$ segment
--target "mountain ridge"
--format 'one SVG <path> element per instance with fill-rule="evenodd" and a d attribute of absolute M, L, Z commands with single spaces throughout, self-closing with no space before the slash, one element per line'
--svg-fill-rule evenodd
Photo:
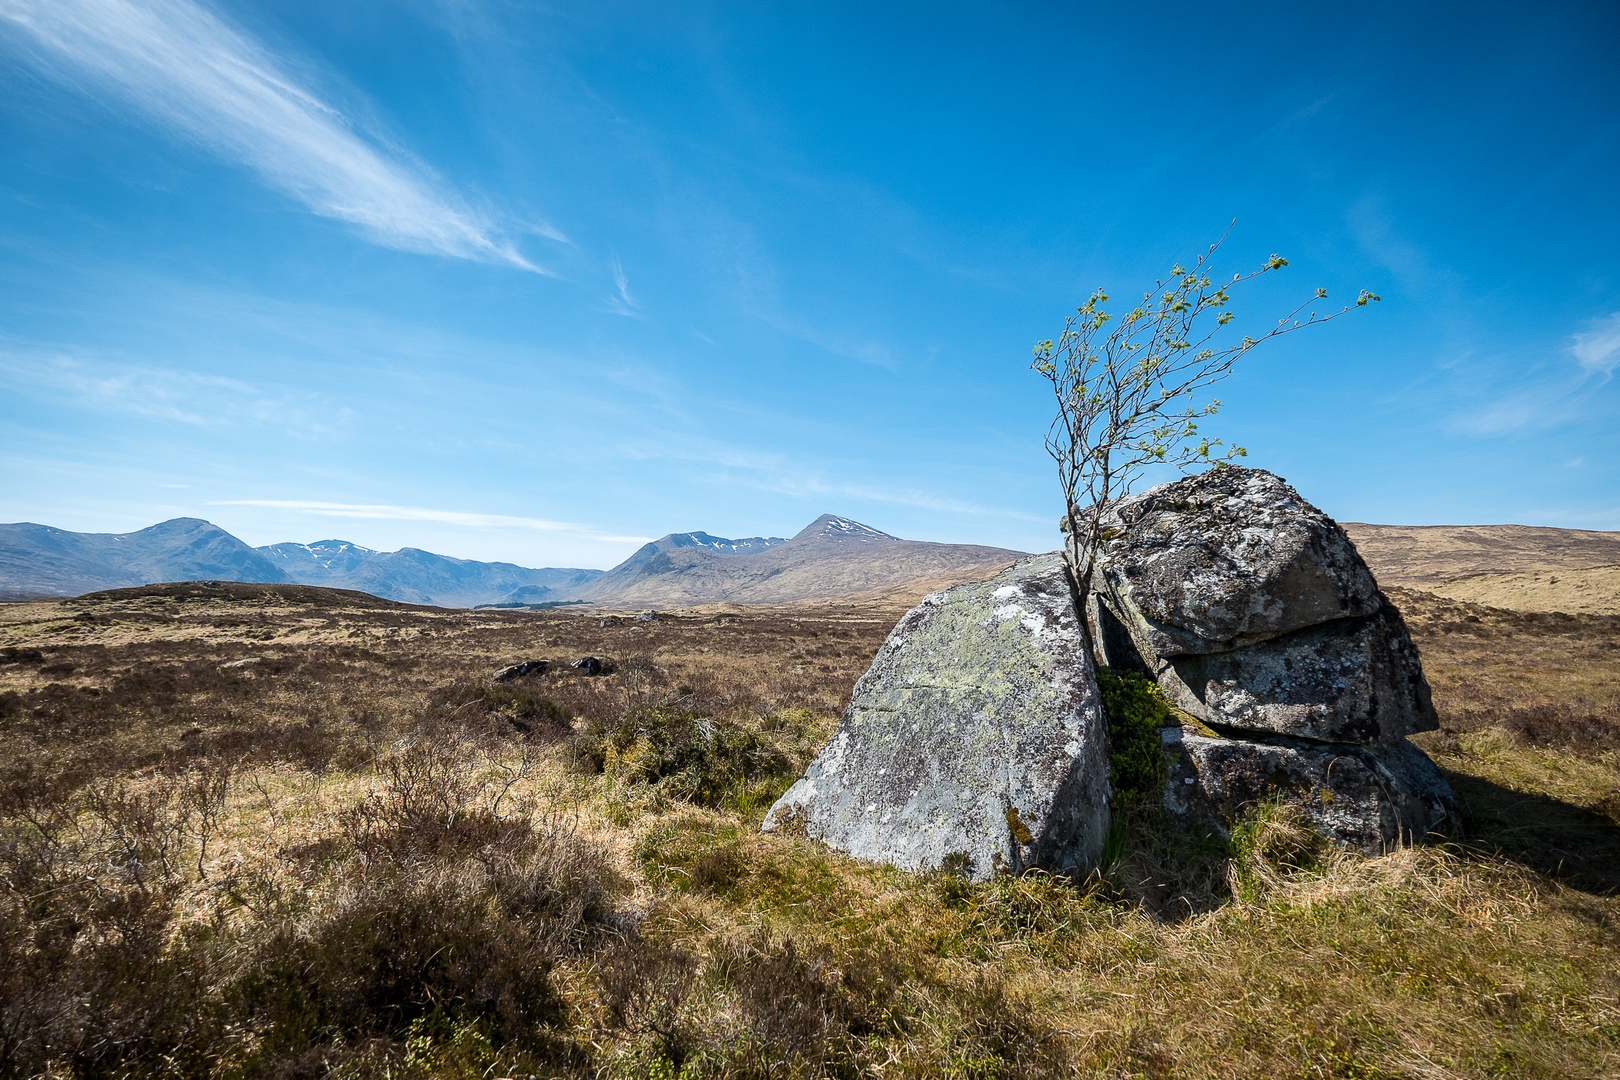
<path fill-rule="evenodd" d="M 749 604 L 794 602 L 885 589 L 924 579 L 978 580 L 978 575 L 988 576 L 1026 553 L 991 547 L 904 540 L 846 518 L 825 513 L 790 539 L 753 553 L 730 555 L 704 548 L 667 543 L 671 537 L 652 542 L 570 598 L 606 606 L 680 607 L 722 602 Z"/>
<path fill-rule="evenodd" d="M 253 580 L 273 584 L 292 583 L 279 567 L 254 548 L 214 524 L 198 518 L 176 518 L 128 533 L 78 533 L 29 522 L 0 524 L 0 584 L 9 592 L 30 592 L 37 595 L 76 595 L 96 590 L 149 584 L 154 580 L 204 579 Z"/>
<path fill-rule="evenodd" d="M 178 518 L 128 534 L 75 533 L 31 523 L 0 525 L 0 598 L 78 594 L 166 582 L 198 580 L 308 585 L 363 592 L 397 602 L 447 607 L 581 602 L 598 606 L 682 606 L 712 602 L 773 603 L 897 589 L 915 581 L 965 580 L 1000 568 L 1023 554 L 1006 549 L 904 540 L 845 517 L 824 514 L 791 538 L 757 536 L 733 539 L 698 531 L 668 534 L 645 545 L 611 570 L 523 567 L 512 563 L 463 560 L 410 547 L 384 553 L 342 539 L 251 546 L 203 519 Z"/>

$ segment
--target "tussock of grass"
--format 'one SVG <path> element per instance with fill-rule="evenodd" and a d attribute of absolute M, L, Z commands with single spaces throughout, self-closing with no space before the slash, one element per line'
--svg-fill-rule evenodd
<path fill-rule="evenodd" d="M 0 608 L 0 1075 L 834 1077 L 1595 1077 L 1619 1074 L 1620 768 L 1611 722 L 1619 704 L 1612 621 L 1523 616 L 1401 595 L 1440 705 L 1443 729 L 1422 738 L 1457 786 L 1469 828 L 1450 843 L 1365 859 L 1323 844 L 1279 805 L 1257 806 L 1229 840 L 1187 832 L 1156 809 L 1152 760 L 1116 728 L 1119 840 L 1108 864 L 1080 882 L 1035 873 L 978 884 L 949 873 L 920 877 L 851 861 L 800 836 L 757 832 L 762 810 L 820 747 L 896 612 L 754 611 L 607 626 L 572 613 L 433 612 L 335 598 L 190 590 Z M 544 675 L 496 685 L 488 676 L 516 658 L 609 658 L 613 674 L 586 678 L 557 663 Z M 1157 728 L 1139 694 L 1119 712 Z"/>

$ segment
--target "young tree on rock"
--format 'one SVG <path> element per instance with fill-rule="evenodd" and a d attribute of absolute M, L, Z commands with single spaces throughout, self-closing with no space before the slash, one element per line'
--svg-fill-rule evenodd
<path fill-rule="evenodd" d="M 1058 409 L 1045 445 L 1057 464 L 1065 501 L 1066 551 L 1077 584 L 1082 613 L 1087 608 L 1107 504 L 1127 494 L 1148 465 L 1170 465 L 1189 473 L 1201 466 L 1222 467 L 1247 451 L 1201 433 L 1198 422 L 1219 410 L 1221 401 L 1195 402 L 1199 392 L 1225 379 L 1242 356 L 1268 339 L 1336 318 L 1379 297 L 1363 289 L 1353 304 L 1321 317 L 1310 307 L 1328 296 L 1322 288 L 1263 335 L 1215 347 L 1213 337 L 1235 317 L 1229 307 L 1231 290 L 1289 264 L 1275 253 L 1257 269 L 1217 285 L 1209 267 L 1225 236 L 1187 268 L 1177 265 L 1132 309 L 1117 317 L 1103 307 L 1110 297 L 1100 288 L 1068 318 L 1058 339 L 1037 343 L 1031 367 L 1050 382 Z"/>

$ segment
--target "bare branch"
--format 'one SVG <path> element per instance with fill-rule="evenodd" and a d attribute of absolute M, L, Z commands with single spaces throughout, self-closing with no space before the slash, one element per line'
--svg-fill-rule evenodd
<path fill-rule="evenodd" d="M 1263 341 L 1332 320 L 1380 298 L 1364 290 L 1353 304 L 1321 317 L 1311 308 L 1327 295 L 1321 288 L 1264 334 L 1217 348 L 1214 340 L 1234 317 L 1230 307 L 1233 288 L 1287 265 L 1287 260 L 1274 254 L 1259 267 L 1221 284 L 1209 268 L 1230 232 L 1231 227 L 1187 268 L 1177 264 L 1138 304 L 1118 318 L 1104 307 L 1110 296 L 1100 287 L 1066 319 L 1059 337 L 1036 344 L 1031 368 L 1048 381 L 1058 407 L 1044 444 L 1057 465 L 1069 535 L 1067 550 L 1084 603 L 1091 587 L 1093 557 L 1100 542 L 1102 516 L 1108 504 L 1129 493 L 1146 465 L 1165 464 L 1184 470 L 1200 466 L 1220 467 L 1248 452 L 1201 432 L 1198 422 L 1220 410 L 1218 399 L 1196 405 L 1192 398 L 1229 377 L 1237 361 Z"/>

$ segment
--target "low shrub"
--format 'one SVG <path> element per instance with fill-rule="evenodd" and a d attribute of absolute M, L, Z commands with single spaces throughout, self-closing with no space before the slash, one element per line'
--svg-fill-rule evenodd
<path fill-rule="evenodd" d="M 792 778 L 793 763 L 779 748 L 755 732 L 726 720 L 702 716 L 678 704 L 658 703 L 630 707 L 610 721 L 591 723 L 571 741 L 568 755 L 571 766 L 580 773 L 605 772 L 622 782 L 656 785 L 674 797 L 705 806 L 759 801 L 759 787 L 776 788 Z"/>
<path fill-rule="evenodd" d="M 1142 673 L 1100 667 L 1096 675 L 1109 725 L 1111 779 L 1116 810 L 1133 801 L 1154 800 L 1161 798 L 1167 772 L 1159 728 L 1176 724 L 1175 715 L 1152 677 Z"/>
<path fill-rule="evenodd" d="M 349 1044 L 375 1037 L 404 1039 L 414 1023 L 437 1014 L 459 1022 L 483 1022 L 499 1042 L 527 1042 L 554 1014 L 558 1003 L 548 977 L 558 953 L 557 936 L 545 920 L 513 919 L 492 905 L 486 897 L 452 883 L 413 884 L 403 876 L 372 883 L 359 895 L 308 926 L 276 933 L 259 948 L 251 972 L 238 982 L 230 994 L 236 1015 L 251 1017 L 262 1038 L 260 1053 L 271 1061 L 301 1056 L 313 1045 Z"/>
<path fill-rule="evenodd" d="M 537 693 L 532 687 L 506 683 L 486 684 L 461 681 L 439 688 L 431 698 L 436 707 L 453 717 L 465 719 L 472 712 L 499 718 L 523 734 L 566 731 L 570 721 L 569 711 L 548 697 Z"/>

